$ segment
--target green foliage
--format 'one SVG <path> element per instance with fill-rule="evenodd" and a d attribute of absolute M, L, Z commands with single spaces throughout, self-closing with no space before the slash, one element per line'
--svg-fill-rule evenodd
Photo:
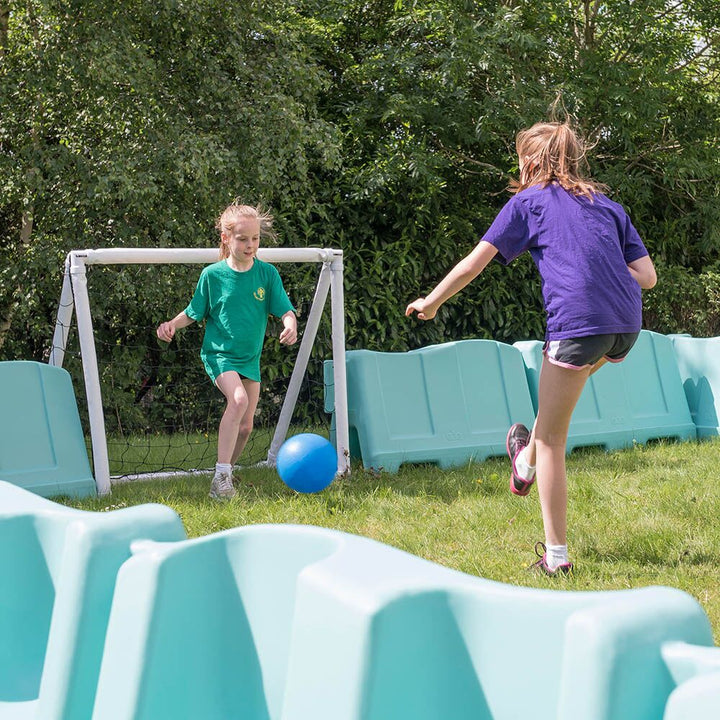
<path fill-rule="evenodd" d="M 0 319 L 11 326 L 1 337 L 5 357 L 40 357 L 49 339 L 47 328 L 27 336 L 26 325 L 35 323 L 31 298 L 36 296 L 46 315 L 51 314 L 60 288 L 61 260 L 68 250 L 86 247 L 141 246 L 205 247 L 216 244 L 214 218 L 235 195 L 272 205 L 283 237 L 288 244 L 305 244 L 308 209 L 314 206 L 315 172 L 327 172 L 338 164 L 338 136 L 333 126 L 318 116 L 317 97 L 328 81 L 326 72 L 313 61 L 303 40 L 309 30 L 304 20 L 283 10 L 283 2 L 247 3 L 242 11 L 216 0 L 187 3 L 174 0 L 88 3 L 65 0 L 49 4 L 33 0 L 11 4 L 8 46 L 0 70 L 0 217 L 2 221 Z M 111 287 L 101 294 L 107 315 L 122 317 L 135 289 Z M 33 250 L 38 246 L 52 251 L 52 291 L 39 280 L 47 276 L 46 261 Z M 146 289 L 148 306 L 159 303 L 164 288 Z"/>
<path fill-rule="evenodd" d="M 720 218 L 718 142 L 720 114 L 712 80 L 717 78 L 717 53 L 710 41 L 717 34 L 718 12 L 710 3 L 668 7 L 665 2 L 635 3 L 473 3 L 462 0 L 368 3 L 355 7 L 339 0 L 321 6 L 334 41 L 326 63 L 337 69 L 328 105 L 342 110 L 334 117 L 344 136 L 342 191 L 336 212 L 337 234 L 348 253 L 349 298 L 356 287 L 371 288 L 352 312 L 349 345 L 398 351 L 430 342 L 478 336 L 510 341 L 542 335 L 538 277 L 531 267 L 518 263 L 506 270 L 494 267 L 443 309 L 435 323 L 423 324 L 401 318 L 405 302 L 426 292 L 478 240 L 508 196 L 503 192 L 510 176 L 517 171 L 513 144 L 515 131 L 547 116 L 558 96 L 557 115 L 573 114 L 593 145 L 589 158 L 594 174 L 613 188 L 613 196 L 627 207 L 654 257 L 696 270 L 718 258 Z"/>
<path fill-rule="evenodd" d="M 720 267 L 716 265 L 700 273 L 696 273 L 685 268 L 661 265 L 657 266 L 658 276 L 658 285 L 644 296 L 644 324 L 647 329 L 666 334 L 673 333 L 687 333 L 695 337 L 720 337 Z"/>
<path fill-rule="evenodd" d="M 0 357 L 41 358 L 47 349 L 60 282 L 62 257 L 72 248 L 124 246 L 206 246 L 216 244 L 213 218 L 234 195 L 271 206 L 282 245 L 340 246 L 346 253 L 347 346 L 397 351 L 471 336 L 508 341 L 543 336 L 538 275 L 526 257 L 506 269 L 493 264 L 477 282 L 444 307 L 434 324 L 404 318 L 405 304 L 426 292 L 481 236 L 507 198 L 507 181 L 517 171 L 513 137 L 519 129 L 552 114 L 572 114 L 593 145 L 588 158 L 594 175 L 611 186 L 613 197 L 626 206 L 656 260 L 697 274 L 720 259 L 718 56 L 719 9 L 711 0 L 669 5 L 665 2 L 472 2 L 468 0 L 374 0 L 358 4 L 346 0 L 186 1 L 12 0 L 0 40 Z M 152 309 L 156 323 L 183 306 L 188 289 L 169 274 L 166 282 L 146 287 L 109 284 L 101 292 L 101 312 L 122 327 Z M 270 345 L 264 364 L 287 374 L 287 355 Z M 660 326 L 652 314 L 660 290 L 647 298 L 648 324 Z"/>

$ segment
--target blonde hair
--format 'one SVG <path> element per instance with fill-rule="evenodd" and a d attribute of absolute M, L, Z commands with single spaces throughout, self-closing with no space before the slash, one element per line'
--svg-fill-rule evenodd
<path fill-rule="evenodd" d="M 593 194 L 606 191 L 606 186 L 591 179 L 583 173 L 587 167 L 585 143 L 567 122 L 541 122 L 519 132 L 516 137 L 516 149 L 522 165 L 519 180 L 511 180 L 510 191 L 516 193 L 533 185 L 540 184 L 544 187 L 555 181 L 568 191 L 576 195 L 584 195 L 592 199 Z"/>
<path fill-rule="evenodd" d="M 221 234 L 229 232 L 234 228 L 240 218 L 251 218 L 259 221 L 260 231 L 260 237 L 274 240 L 276 236 L 272 228 L 273 222 L 273 216 L 260 205 L 254 206 L 243 204 L 239 199 L 235 199 L 231 204 L 227 206 L 217 219 L 215 225 L 216 228 Z M 227 258 L 229 254 L 228 249 L 221 236 L 219 251 L 221 260 Z"/>

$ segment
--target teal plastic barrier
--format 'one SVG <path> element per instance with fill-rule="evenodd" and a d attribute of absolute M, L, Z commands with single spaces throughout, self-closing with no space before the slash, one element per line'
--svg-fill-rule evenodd
<path fill-rule="evenodd" d="M 0 393 L 3 399 L 0 409 L 0 480 L 7 481 L 46 497 L 64 495 L 81 497 L 95 495 L 96 485 L 90 469 L 88 456 L 70 376 L 64 369 L 30 361 L 0 362 Z"/>
<path fill-rule="evenodd" d="M 387 353 L 359 350 L 346 352 L 346 360 L 351 454 L 358 451 L 366 468 L 396 472 L 403 463 L 434 463 L 444 469 L 504 454 L 507 430 L 513 422 L 533 423 L 534 415 L 521 354 L 510 345 L 488 340 L 466 340 L 426 347 L 405 353 Z M 326 410 L 333 408 L 332 361 L 325 361 Z"/>
<path fill-rule="evenodd" d="M 701 438 L 717 436 L 720 432 L 720 421 L 717 416 L 720 411 L 720 338 L 695 338 L 685 335 L 670 335 L 676 360 L 691 415 L 697 429 L 697 436 Z"/>
<path fill-rule="evenodd" d="M 682 591 L 660 587 L 600 592 L 572 592 L 511 586 L 460 573 L 365 538 L 312 526 L 257 525 L 187 540 L 180 518 L 169 507 L 149 505 L 100 513 L 65 508 L 11 484 L 0 484 L 0 720 L 250 720 L 437 720 L 509 720 L 523 716 L 539 720 L 705 720 L 716 717 L 720 692 L 720 648 L 714 647 L 709 622 L 698 602 Z"/>
<path fill-rule="evenodd" d="M 660 587 L 600 592 L 571 592 L 506 585 L 457 572 L 368 539 L 311 526 L 270 525 L 239 528 L 179 543 L 138 542 L 118 574 L 94 709 L 93 720 L 226 720 L 233 717 L 248 720 L 516 720 L 662 720 L 667 699 L 678 686 L 662 654 L 668 643 L 715 653 L 709 622 L 697 601 L 682 591 Z"/>
<path fill-rule="evenodd" d="M 130 544 L 134 539 L 183 540 L 186 536 L 182 522 L 175 512 L 163 505 L 145 505 L 108 512 L 88 512 L 65 507 L 11 484 L 0 481 L 0 720 L 87 720 L 91 717 L 113 592 L 118 569 L 130 555 Z"/>
<path fill-rule="evenodd" d="M 663 720 L 717 720 L 720 710 L 720 672 L 712 675 L 701 676 L 692 679 L 674 691 L 669 698 Z"/>
<path fill-rule="evenodd" d="M 681 642 L 665 644 L 662 649 L 663 657 L 671 672 L 674 681 L 678 686 L 671 694 L 662 720 L 715 720 L 720 714 L 720 648 L 699 647 Z"/>
<path fill-rule="evenodd" d="M 623 362 L 615 364 L 609 363 L 589 378 L 573 414 L 568 435 L 568 450 L 583 446 L 600 446 L 610 449 L 627 447 L 653 439 L 670 438 L 685 440 L 696 438 L 696 428 L 691 416 L 670 338 L 650 331 L 642 331 L 635 346 Z M 537 407 L 537 396 L 543 343 L 539 341 L 524 341 L 515 343 L 515 347 L 521 352 L 525 363 L 527 381 L 535 411 Z"/>

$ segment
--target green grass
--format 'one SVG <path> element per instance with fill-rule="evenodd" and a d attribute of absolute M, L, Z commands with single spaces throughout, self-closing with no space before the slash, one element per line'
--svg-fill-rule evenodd
<path fill-rule="evenodd" d="M 533 545 L 544 537 L 536 491 L 526 498 L 513 497 L 508 489 L 508 461 L 500 458 L 446 472 L 431 466 L 403 467 L 397 475 L 371 473 L 354 466 L 352 477 L 334 482 L 325 492 L 301 496 L 287 488 L 272 469 L 262 468 L 245 469 L 236 499 L 222 505 L 208 499 L 209 477 L 115 484 L 111 497 L 64 502 L 88 510 L 107 510 L 148 502 L 160 502 L 177 510 L 192 538 L 237 526 L 262 523 L 312 524 L 366 536 L 467 573 L 511 584 L 577 590 L 606 590 L 654 585 L 674 586 L 692 594 L 701 604 L 712 622 L 716 643 L 720 637 L 720 520 L 720 488 L 716 482 L 720 442 L 656 443 L 610 454 L 598 449 L 577 450 L 568 457 L 569 493 L 569 548 L 577 569 L 571 578 L 545 578 L 525 571 L 534 558 Z"/>

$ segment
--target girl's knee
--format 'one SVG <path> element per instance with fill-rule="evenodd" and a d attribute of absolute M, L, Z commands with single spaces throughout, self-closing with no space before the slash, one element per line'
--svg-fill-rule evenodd
<path fill-rule="evenodd" d="M 237 394 L 227 399 L 227 411 L 231 413 L 234 416 L 238 416 L 242 417 L 247 409 L 248 405 L 248 400 L 246 395 L 241 395 Z"/>

